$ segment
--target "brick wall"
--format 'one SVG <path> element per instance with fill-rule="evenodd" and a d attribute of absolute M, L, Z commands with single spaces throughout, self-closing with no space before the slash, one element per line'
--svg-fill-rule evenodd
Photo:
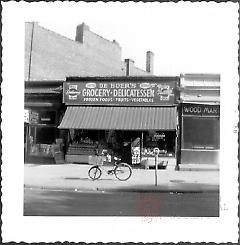
<path fill-rule="evenodd" d="M 131 59 L 125 59 L 124 63 L 122 63 L 123 68 L 121 69 L 125 71 L 125 73 L 124 74 L 128 76 L 147 76 L 154 75 L 150 72 L 147 72 L 135 66 L 134 61 Z"/>
<path fill-rule="evenodd" d="M 112 60 L 118 62 L 117 64 L 119 67 L 119 61 L 121 61 L 121 48 L 119 44 L 114 40 L 110 41 L 90 31 L 90 29 L 86 24 L 82 23 L 82 24 L 77 26 L 76 35 L 75 41 L 82 43 L 85 49 L 88 50 L 92 50 L 96 52 L 99 56 L 99 58 L 108 57 Z"/>
<path fill-rule="evenodd" d="M 130 76 L 152 76 L 153 74 L 147 72 L 135 66 L 132 66 L 132 69 L 130 73 Z"/>
<path fill-rule="evenodd" d="M 126 68 L 121 59 L 121 46 L 115 41 L 110 41 L 90 31 L 88 26 L 84 24 L 77 26 L 76 41 L 72 40 L 40 26 L 36 23 L 28 22 L 25 26 L 25 81 L 44 80 L 64 80 L 68 76 L 122 76 L 126 75 Z M 150 74 L 134 66 L 130 75 L 147 75 Z M 29 75 L 29 66 L 30 68 L 30 78 Z M 32 48 L 31 45 L 31 39 L 32 41 Z"/>

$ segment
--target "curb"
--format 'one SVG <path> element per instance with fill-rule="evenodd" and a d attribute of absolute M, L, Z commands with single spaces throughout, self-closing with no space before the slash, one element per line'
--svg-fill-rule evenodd
<path fill-rule="evenodd" d="M 129 193 L 127 192 L 140 193 L 219 193 L 219 188 L 203 189 L 205 190 L 195 189 L 193 188 L 188 190 L 184 190 L 175 188 L 166 189 L 169 187 L 163 188 L 159 188 L 160 186 L 156 189 L 150 188 L 140 188 L 142 189 L 128 187 L 130 188 L 100 188 L 83 188 L 63 187 L 54 187 L 46 186 L 28 185 L 24 185 L 25 190 L 26 189 L 37 189 L 46 190 L 59 191 L 88 192 L 93 192 L 97 193 L 102 192 L 116 192 L 120 193 L 122 192 Z"/>

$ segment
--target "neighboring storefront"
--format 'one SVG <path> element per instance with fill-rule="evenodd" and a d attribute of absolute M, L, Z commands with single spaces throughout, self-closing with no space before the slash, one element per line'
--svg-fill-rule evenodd
<path fill-rule="evenodd" d="M 220 74 L 185 74 L 180 76 L 180 99 L 181 101 L 179 111 L 179 119 L 181 135 L 180 152 L 179 163 L 184 164 L 219 164 L 220 144 Z"/>
<path fill-rule="evenodd" d="M 46 82 L 40 81 L 42 82 L 25 82 L 25 121 L 24 125 L 25 155 L 25 162 L 54 162 L 54 158 L 53 145 L 58 144 L 61 142 L 63 143 L 63 138 L 60 131 L 57 127 L 60 122 L 62 112 L 63 114 L 64 107 L 62 103 L 62 82 L 52 82 L 50 81 Z"/>
<path fill-rule="evenodd" d="M 170 156 L 175 157 L 176 149 L 176 138 L 178 121 L 176 88 L 179 81 L 179 77 L 107 77 L 103 78 L 97 77 L 70 77 L 64 82 L 63 91 L 63 102 L 67 107 L 65 114 L 58 128 L 68 130 L 68 146 L 66 156 L 66 162 L 89 162 L 96 152 L 104 150 L 108 152 L 110 158 L 114 155 L 120 155 L 123 161 L 133 164 L 137 164 L 154 160 L 154 148 L 160 148 L 160 156 Z"/>
<path fill-rule="evenodd" d="M 214 164 L 218 164 L 219 160 L 220 140 L 220 105 L 199 104 L 195 104 L 184 103 L 182 106 L 182 138 L 181 161 L 183 163 L 191 163 Z"/>

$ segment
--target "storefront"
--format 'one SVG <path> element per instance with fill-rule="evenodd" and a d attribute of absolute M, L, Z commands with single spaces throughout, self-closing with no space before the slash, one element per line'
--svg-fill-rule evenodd
<path fill-rule="evenodd" d="M 181 170 L 181 164 L 219 164 L 220 144 L 220 74 L 180 74 L 180 93 L 179 114 L 180 142 L 179 144 L 180 148 L 178 152 L 178 166 Z"/>
<path fill-rule="evenodd" d="M 66 157 L 66 162 L 89 162 L 92 157 L 98 152 L 103 150 L 107 151 L 110 157 L 114 155 L 120 155 L 123 161 L 133 164 L 140 164 L 154 158 L 153 148 L 159 147 L 161 156 L 175 156 L 176 142 L 176 130 L 178 122 L 177 118 L 176 99 L 176 88 L 178 81 L 178 77 L 108 77 L 104 78 L 96 77 L 70 77 L 64 82 L 63 91 L 63 102 L 67 107 L 65 114 L 59 128 L 64 129 L 68 131 L 68 147 Z"/>
<path fill-rule="evenodd" d="M 182 119 L 181 123 L 182 125 L 182 136 L 181 143 L 182 141 L 181 154 L 181 163 L 186 164 L 192 163 L 203 164 L 219 164 L 220 140 L 220 104 L 203 104 L 183 103 L 181 108 Z"/>
<path fill-rule="evenodd" d="M 60 144 L 63 146 L 63 141 L 64 137 L 57 127 L 59 124 L 61 118 L 61 114 L 63 114 L 63 105 L 61 100 L 62 94 L 62 82 L 26 82 L 25 85 L 25 117 L 24 130 L 25 162 L 50 163 L 55 163 L 53 145 Z"/>

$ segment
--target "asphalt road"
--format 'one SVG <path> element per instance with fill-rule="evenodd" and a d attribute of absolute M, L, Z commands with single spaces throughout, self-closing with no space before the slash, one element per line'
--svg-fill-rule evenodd
<path fill-rule="evenodd" d="M 162 216 L 185 217 L 214 217 L 219 216 L 219 197 L 218 193 L 148 193 L 126 192 L 114 192 L 110 193 L 100 192 L 85 192 L 62 190 L 32 189 L 26 188 L 24 192 L 24 215 L 29 216 Z"/>

